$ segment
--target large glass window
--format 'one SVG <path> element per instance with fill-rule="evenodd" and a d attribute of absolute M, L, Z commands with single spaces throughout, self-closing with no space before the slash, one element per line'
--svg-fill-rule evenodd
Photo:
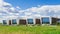
<path fill-rule="evenodd" d="M 57 22 L 60 22 L 60 19 L 58 19 Z"/>
<path fill-rule="evenodd" d="M 42 17 L 42 24 L 49 24 L 50 22 L 49 18 L 48 17 L 44 17 L 43 19 Z"/>
<path fill-rule="evenodd" d="M 7 24 L 7 21 L 5 20 L 3 20 L 3 24 Z"/>
<path fill-rule="evenodd" d="M 16 19 L 13 19 L 12 22 L 12 24 L 17 24 L 17 23 Z"/>
<path fill-rule="evenodd" d="M 60 24 L 60 19 L 59 20 L 58 18 L 57 23 Z"/>
<path fill-rule="evenodd" d="M 28 23 L 29 24 L 33 24 L 33 19 L 27 19 Z"/>

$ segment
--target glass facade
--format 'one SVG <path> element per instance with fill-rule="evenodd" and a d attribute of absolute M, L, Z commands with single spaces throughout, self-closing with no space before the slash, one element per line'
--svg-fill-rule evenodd
<path fill-rule="evenodd" d="M 7 24 L 7 21 L 5 20 L 3 20 L 3 24 Z"/>
<path fill-rule="evenodd" d="M 59 20 L 56 21 L 59 22 L 60 22 L 60 18 Z"/>
<path fill-rule="evenodd" d="M 58 19 L 57 22 L 58 23 L 60 24 L 60 19 Z"/>
<path fill-rule="evenodd" d="M 12 22 L 12 24 L 17 24 L 17 23 L 16 19 L 13 19 Z"/>
<path fill-rule="evenodd" d="M 27 19 L 28 23 L 29 24 L 33 24 L 33 19 Z"/>
<path fill-rule="evenodd" d="M 48 17 L 44 17 L 43 19 L 42 17 L 42 24 L 49 24 L 50 22 L 49 18 Z"/>

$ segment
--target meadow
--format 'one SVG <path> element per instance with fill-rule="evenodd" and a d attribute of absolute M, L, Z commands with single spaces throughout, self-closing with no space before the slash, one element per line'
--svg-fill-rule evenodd
<path fill-rule="evenodd" d="M 19 25 L 0 25 L 0 34 L 60 34 L 60 26 L 31 26 Z"/>

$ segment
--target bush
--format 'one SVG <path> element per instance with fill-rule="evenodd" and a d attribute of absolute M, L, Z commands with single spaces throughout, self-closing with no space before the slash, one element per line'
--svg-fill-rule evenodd
<path fill-rule="evenodd" d="M 58 22 L 57 25 L 60 25 L 60 22 Z"/>

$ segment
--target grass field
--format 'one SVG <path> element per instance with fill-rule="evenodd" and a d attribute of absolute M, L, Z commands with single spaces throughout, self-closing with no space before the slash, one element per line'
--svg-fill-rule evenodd
<path fill-rule="evenodd" d="M 19 25 L 15 26 L 10 26 L 4 25 L 0 25 L 0 34 L 60 34 L 60 26 L 21 26 L 23 25 L 17 26 Z"/>

